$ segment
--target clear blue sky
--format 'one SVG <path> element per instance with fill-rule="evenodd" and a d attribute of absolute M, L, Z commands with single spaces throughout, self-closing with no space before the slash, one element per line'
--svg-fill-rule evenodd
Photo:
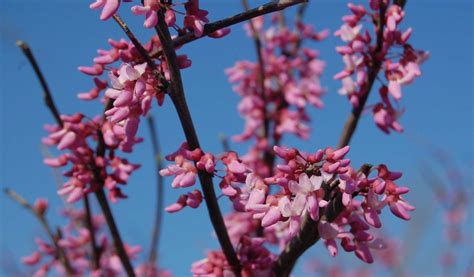
<path fill-rule="evenodd" d="M 405 173 L 402 182 L 413 189 L 408 199 L 419 207 L 410 223 L 389 219 L 383 231 L 405 240 L 404 234 L 424 219 L 425 234 L 420 239 L 423 250 L 407 265 L 413 272 L 428 274 L 439 272 L 438 257 L 428 253 L 438 252 L 441 233 L 439 211 L 426 184 L 417 173 L 420 163 L 431 160 L 428 144 L 447 150 L 464 171 L 472 175 L 473 153 L 473 5 L 471 0 L 434 0 L 412 1 L 408 0 L 405 25 L 413 27 L 412 44 L 417 48 L 429 50 L 432 57 L 422 66 L 423 76 L 403 90 L 403 104 L 407 110 L 402 119 L 406 133 L 387 136 L 377 129 L 369 116 L 364 117 L 352 142 L 350 156 L 355 166 L 364 162 L 386 163 L 391 167 Z M 51 169 L 43 165 L 40 150 L 40 140 L 45 134 L 41 126 L 54 121 L 42 102 L 40 87 L 28 63 L 14 43 L 19 38 L 30 44 L 44 72 L 62 113 L 82 112 L 89 115 L 96 115 L 101 110 L 97 105 L 76 100 L 76 93 L 90 89 L 92 80 L 76 70 L 77 66 L 91 64 L 97 48 L 107 48 L 107 38 L 119 39 L 124 36 L 113 21 L 99 22 L 98 13 L 88 9 L 88 1 L 34 0 L 2 0 L 0 4 L 0 152 L 0 186 L 13 188 L 30 200 L 40 197 L 48 197 L 55 208 L 49 214 L 52 221 L 59 222 L 55 213 L 61 204 L 55 192 L 55 184 Z M 202 39 L 182 48 L 179 52 L 188 54 L 193 63 L 192 67 L 184 71 L 184 83 L 190 107 L 203 148 L 207 151 L 220 152 L 221 148 L 217 138 L 219 134 L 233 135 L 241 131 L 243 123 L 236 110 L 238 98 L 232 91 L 223 71 L 240 59 L 254 59 L 255 55 L 252 42 L 245 37 L 242 26 L 233 26 L 231 35 L 221 40 Z M 162 266 L 171 269 L 178 276 L 188 276 L 191 262 L 202 258 L 206 249 L 217 247 L 204 205 L 197 210 L 186 209 L 181 213 L 165 216 L 162 243 Z M 145 140 L 130 157 L 130 161 L 139 162 L 144 166 L 134 174 L 125 190 L 131 198 L 112 206 L 125 240 L 131 244 L 141 244 L 147 252 L 154 205 L 154 191 L 155 179 L 149 141 Z M 341 84 L 331 78 L 344 66 L 333 48 L 341 42 L 333 36 L 322 42 L 314 45 L 328 64 L 322 81 L 328 92 L 324 99 L 326 109 L 310 112 L 313 117 L 311 140 L 302 142 L 292 138 L 283 143 L 309 150 L 336 144 L 344 121 L 350 109 L 347 100 L 336 93 Z M 0 195 L 1 222 L 0 237 L 2 261 L 16 259 L 31 252 L 34 248 L 33 238 L 43 233 L 36 221 L 15 203 Z M 152 109 L 157 121 L 162 148 L 173 152 L 184 139 L 176 114 L 167 98 L 164 107 Z M 327 1 L 311 1 L 306 18 L 319 29 L 328 28 L 333 32 L 341 25 L 340 17 L 347 13 L 344 1 Z M 240 0 L 201 0 L 202 7 L 209 10 L 212 21 L 241 11 Z M 141 28 L 142 18 L 129 16 L 126 3 L 120 12 L 142 41 L 150 35 L 152 31 Z M 166 192 L 166 204 L 173 202 L 182 191 L 174 191 L 167 185 Z M 360 265 L 352 254 L 341 253 L 345 261 Z M 242 154 L 247 145 L 231 145 Z M 140 133 L 147 139 L 147 129 L 142 126 Z M 250 1 L 253 6 L 263 1 Z M 471 220 L 468 228 L 474 231 Z M 309 254 L 323 253 L 319 250 Z"/>

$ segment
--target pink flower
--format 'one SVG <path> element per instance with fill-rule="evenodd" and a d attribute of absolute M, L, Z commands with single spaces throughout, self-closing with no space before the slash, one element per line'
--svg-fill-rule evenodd
<path fill-rule="evenodd" d="M 89 6 L 92 9 L 97 9 L 102 8 L 102 11 L 100 17 L 101 20 L 107 20 L 115 14 L 118 9 L 120 5 L 120 0 L 97 0 Z"/>
<path fill-rule="evenodd" d="M 195 209 L 196 208 L 200 205 L 203 199 L 203 197 L 200 191 L 198 190 L 194 190 L 185 195 L 181 195 L 178 199 L 177 202 L 169 206 L 164 210 L 170 213 L 172 213 L 177 212 L 181 210 L 185 207 L 188 206 Z"/>

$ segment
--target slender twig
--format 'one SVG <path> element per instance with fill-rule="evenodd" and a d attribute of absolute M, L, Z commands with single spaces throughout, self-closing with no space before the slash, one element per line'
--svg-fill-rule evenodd
<path fill-rule="evenodd" d="M 375 50 L 372 54 L 372 64 L 369 68 L 368 79 L 368 84 L 365 92 L 359 101 L 359 106 L 353 109 L 344 127 L 339 143 L 338 147 L 342 147 L 348 144 L 354 133 L 368 97 L 382 64 L 380 56 L 383 51 L 383 32 L 385 21 L 384 17 L 387 6 L 381 1 L 379 12 L 377 35 L 377 40 Z M 300 232 L 296 237 L 292 239 L 282 252 L 274 265 L 273 270 L 277 276 L 289 276 L 296 262 L 302 254 L 320 239 L 317 227 L 319 223 L 312 220 L 309 216 L 305 216 L 302 223 Z M 334 199 L 329 203 L 329 207 L 322 214 L 321 218 L 330 222 L 336 219 L 339 214 L 343 211 L 344 207 L 342 204 L 342 194 L 338 193 Z"/>
<path fill-rule="evenodd" d="M 152 231 L 150 252 L 149 255 L 149 266 L 153 265 L 157 260 L 157 256 L 159 249 L 159 242 L 161 231 L 163 213 L 164 197 L 164 189 L 163 178 L 158 172 L 162 169 L 162 165 L 161 152 L 158 137 L 158 135 L 153 117 L 150 114 L 147 119 L 151 140 L 156 167 L 155 169 L 157 177 L 156 190 L 156 200 L 155 219 Z"/>
<path fill-rule="evenodd" d="M 163 53 L 166 59 L 168 65 L 171 81 L 171 88 L 170 97 L 174 105 L 179 117 L 190 151 L 201 147 L 199 142 L 185 97 L 183 84 L 175 50 L 172 44 L 171 35 L 164 19 L 164 15 L 161 10 L 158 15 L 158 25 L 155 27 L 163 48 Z M 212 179 L 212 175 L 203 170 L 199 170 L 198 174 L 211 221 L 222 249 L 229 263 L 238 274 L 240 271 L 240 263 L 237 257 L 234 249 L 229 237 L 218 203 Z"/>
<path fill-rule="evenodd" d="M 94 270 L 100 268 L 100 259 L 101 249 L 98 247 L 95 235 L 95 231 L 92 219 L 92 214 L 90 205 L 88 195 L 84 195 L 84 204 L 86 212 L 86 214 L 85 223 L 90 235 L 91 239 L 91 244 L 92 252 L 91 250 L 92 262 L 92 267 Z"/>
<path fill-rule="evenodd" d="M 48 222 L 44 215 L 36 211 L 32 205 L 25 199 L 17 193 L 9 188 L 5 188 L 4 193 L 13 200 L 31 212 L 38 220 L 49 237 L 56 250 L 58 258 L 63 265 L 66 271 L 68 276 L 74 276 L 74 270 L 71 266 L 66 254 L 63 248 L 58 244 L 59 237 L 55 235 L 50 227 Z"/>
<path fill-rule="evenodd" d="M 63 123 L 60 117 L 60 114 L 55 105 L 48 86 L 46 81 L 40 69 L 28 44 L 20 40 L 16 43 L 18 47 L 20 47 L 34 69 L 35 73 L 38 78 L 43 89 L 43 95 L 46 106 L 49 108 L 55 119 L 58 124 L 62 127 Z"/>
<path fill-rule="evenodd" d="M 220 134 L 222 135 L 219 135 L 219 140 L 220 140 L 223 151 L 226 152 L 230 151 L 230 147 L 228 139 L 224 134 Z"/>
<path fill-rule="evenodd" d="M 304 3 L 308 2 L 308 0 L 275 0 L 260 6 L 238 14 L 231 16 L 227 18 L 210 23 L 204 26 L 203 35 L 199 37 L 195 36 L 193 32 L 187 32 L 186 34 L 176 37 L 172 42 L 175 48 L 196 40 L 204 37 L 214 32 L 231 26 L 251 19 L 256 17 L 277 11 L 280 11 L 297 4 Z M 151 57 L 156 57 L 162 55 L 162 49 L 158 49 L 157 51 L 150 54 Z"/>

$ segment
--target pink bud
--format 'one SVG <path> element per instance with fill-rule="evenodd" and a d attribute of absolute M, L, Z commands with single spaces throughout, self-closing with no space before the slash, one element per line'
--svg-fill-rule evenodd
<path fill-rule="evenodd" d="M 46 199 L 38 198 L 35 202 L 33 206 L 34 211 L 40 215 L 43 215 L 47 209 L 48 207 L 48 201 Z"/>

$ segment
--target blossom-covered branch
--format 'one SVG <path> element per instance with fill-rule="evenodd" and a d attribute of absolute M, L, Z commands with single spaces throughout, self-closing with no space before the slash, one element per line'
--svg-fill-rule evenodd
<path fill-rule="evenodd" d="M 61 238 L 54 233 L 49 224 L 45 216 L 46 211 L 48 207 L 48 201 L 40 198 L 36 200 L 34 204 L 32 205 L 16 192 L 10 189 L 4 189 L 5 194 L 22 206 L 33 213 L 33 214 L 38 220 L 51 240 L 51 242 L 54 246 L 53 252 L 56 253 L 57 257 L 64 267 L 67 274 L 72 276 L 75 273 L 64 250 L 58 242 Z M 40 255 L 36 252 L 33 256 L 28 257 L 23 260 L 26 263 L 36 263 L 40 259 Z"/>
<path fill-rule="evenodd" d="M 49 130 L 57 132 L 58 138 L 51 138 L 51 143 L 57 143 L 59 148 L 65 148 L 75 143 L 77 136 L 74 131 L 64 131 L 70 128 L 74 124 L 81 120 L 84 116 L 77 114 L 74 116 L 61 116 L 55 104 L 51 93 L 35 59 L 29 47 L 26 43 L 19 41 L 17 44 L 22 50 L 32 65 L 41 83 L 44 90 L 44 95 L 45 103 L 52 113 L 61 129 L 59 130 L 53 127 Z M 133 268 L 130 263 L 116 225 L 110 208 L 102 187 L 104 183 L 98 168 L 94 161 L 91 160 L 87 162 L 92 169 L 95 180 L 99 183 L 98 188 L 96 188 L 96 195 L 100 206 L 104 214 L 110 229 L 118 254 L 121 259 L 125 269 L 130 276 L 134 276 Z M 89 201 L 87 195 L 82 195 L 82 189 L 70 187 L 70 183 L 65 183 L 69 185 L 61 189 L 62 193 L 70 193 L 72 188 L 74 193 L 67 199 L 76 201 L 80 198 L 84 198 L 86 209 L 86 218 L 85 216 L 86 225 L 89 229 L 90 236 L 94 237 L 94 230 L 91 223 Z M 62 166 L 67 163 L 67 157 L 65 156 L 59 159 L 53 158 L 45 159 L 45 163 L 54 167 Z M 91 240 L 92 255 L 94 256 L 94 265 L 99 261 L 100 252 L 96 245 L 95 238 Z M 104 157 L 105 143 L 102 138 L 102 134 L 99 130 L 99 142 L 97 146 L 98 157 Z"/>

